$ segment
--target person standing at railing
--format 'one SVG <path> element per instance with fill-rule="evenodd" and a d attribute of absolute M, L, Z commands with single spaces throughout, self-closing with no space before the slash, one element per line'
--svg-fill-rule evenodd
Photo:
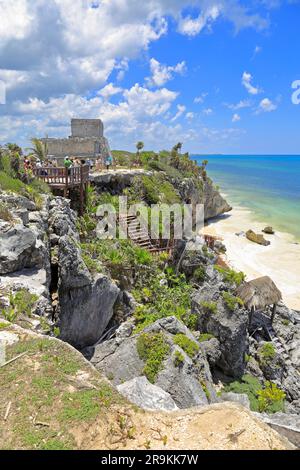
<path fill-rule="evenodd" d="M 66 156 L 64 160 L 64 165 L 65 167 L 68 171 L 68 175 L 70 175 L 72 166 L 73 166 L 73 164 L 70 158 L 68 157 L 70 156 Z"/>

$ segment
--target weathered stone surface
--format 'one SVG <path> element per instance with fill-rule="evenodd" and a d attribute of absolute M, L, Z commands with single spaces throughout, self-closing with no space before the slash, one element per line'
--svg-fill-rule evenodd
<path fill-rule="evenodd" d="M 76 242 L 72 237 L 71 233 L 60 238 L 58 248 L 58 257 L 59 283 L 58 287 L 60 311 L 59 318 L 60 324 L 61 338 L 78 348 L 83 348 L 92 345 L 98 341 L 107 326 L 113 315 L 113 308 L 120 292 L 118 288 L 108 277 L 101 275 L 93 277 L 88 270 L 81 257 L 81 251 Z"/>
<path fill-rule="evenodd" d="M 131 185 L 135 177 L 140 176 L 151 176 L 152 172 L 141 169 L 134 169 L 130 170 L 126 169 L 121 169 L 117 170 L 113 170 L 103 173 L 95 173 L 90 175 L 90 180 L 92 184 L 96 187 L 97 191 L 108 191 L 112 194 L 121 194 L 123 190 Z"/>
<path fill-rule="evenodd" d="M 185 326 L 185 325 L 173 317 L 170 317 L 159 320 L 145 329 L 143 333 L 163 333 L 166 340 L 170 346 L 170 353 L 163 363 L 161 371 L 158 374 L 155 384 L 166 392 L 169 393 L 179 408 L 187 408 L 191 406 L 200 406 L 206 404 L 210 401 L 214 403 L 217 399 L 208 363 L 199 346 L 199 353 L 192 359 L 178 346 L 174 343 L 173 335 L 180 333 L 185 335 L 197 344 L 197 341 L 190 331 Z M 145 363 L 140 358 L 137 349 L 137 340 L 140 334 L 128 337 L 127 329 L 120 335 L 117 330 L 116 338 L 98 345 L 95 348 L 91 362 L 101 371 L 117 385 L 131 380 L 144 374 Z M 180 366 L 175 365 L 175 355 L 177 351 L 181 354 L 183 360 Z"/>
<path fill-rule="evenodd" d="M 234 311 L 229 311 L 224 304 L 220 290 L 220 286 L 213 286 L 210 284 L 206 283 L 198 291 L 193 298 L 192 305 L 192 312 L 198 316 L 198 328 L 201 333 L 208 333 L 212 334 L 218 339 L 220 344 L 221 356 L 217 363 L 217 365 L 224 373 L 234 377 L 239 377 L 243 374 L 245 367 L 245 354 L 248 349 L 248 334 L 247 330 L 248 324 L 248 313 L 242 308 L 238 308 Z M 205 302 L 213 302 L 216 307 L 216 312 L 209 311 L 205 306 Z"/>
<path fill-rule="evenodd" d="M 271 243 L 271 242 L 265 239 L 263 235 L 259 234 L 257 234 L 252 230 L 248 230 L 246 233 L 246 235 L 247 239 L 255 243 L 265 246 L 269 246 Z"/>
<path fill-rule="evenodd" d="M 264 232 L 264 233 L 273 235 L 275 233 L 274 229 L 270 226 L 265 227 L 262 231 Z"/>
<path fill-rule="evenodd" d="M 117 385 L 117 389 L 121 395 L 122 395 L 141 408 L 147 410 L 157 410 L 172 411 L 178 409 L 175 403 L 170 394 L 166 392 L 159 387 L 152 384 L 143 376 L 137 377 L 132 380 L 118 386 Z"/>
<path fill-rule="evenodd" d="M 231 392 L 226 392 L 228 393 L 222 393 L 221 397 L 221 401 L 238 403 L 250 410 L 250 402 L 248 396 L 245 394 L 239 394 Z"/>
<path fill-rule="evenodd" d="M 286 438 L 299 449 L 300 447 L 300 416 L 298 415 L 280 412 L 270 415 L 263 413 L 252 413 L 266 423 L 273 429 Z"/>
<path fill-rule="evenodd" d="M 45 258 L 45 246 L 37 240 L 37 238 L 33 231 L 21 225 L 15 225 L 8 230 L 0 232 L 0 274 L 6 274 L 21 270 L 25 268 L 39 267 L 40 268 L 43 266 Z"/>
<path fill-rule="evenodd" d="M 209 364 L 211 367 L 215 367 L 218 363 L 220 359 L 222 354 L 220 345 L 219 341 L 215 338 L 211 339 L 200 343 L 200 347 L 204 354 L 205 354 Z"/>

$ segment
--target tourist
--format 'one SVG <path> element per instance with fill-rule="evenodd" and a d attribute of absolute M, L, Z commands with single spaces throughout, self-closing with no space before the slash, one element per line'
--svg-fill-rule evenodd
<path fill-rule="evenodd" d="M 111 164 L 112 166 L 113 161 L 111 153 L 109 153 L 106 158 L 105 161 L 105 163 L 107 171 L 109 171 Z"/>
<path fill-rule="evenodd" d="M 70 158 L 68 157 L 70 156 L 66 156 L 64 160 L 64 165 L 67 170 L 68 170 L 68 171 L 69 176 L 71 172 L 71 168 L 73 164 Z"/>

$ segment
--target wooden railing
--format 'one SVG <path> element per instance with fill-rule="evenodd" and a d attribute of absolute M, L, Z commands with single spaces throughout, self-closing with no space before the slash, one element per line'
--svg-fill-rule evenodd
<path fill-rule="evenodd" d="M 36 177 L 42 180 L 51 186 L 64 187 L 71 187 L 83 185 L 88 182 L 89 178 L 89 165 L 80 166 L 72 167 L 68 169 L 64 167 L 46 167 L 34 168 L 33 172 Z"/>

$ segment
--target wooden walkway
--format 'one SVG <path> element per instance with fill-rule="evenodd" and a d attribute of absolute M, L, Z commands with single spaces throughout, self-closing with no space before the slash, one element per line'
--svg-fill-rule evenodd
<path fill-rule="evenodd" d="M 52 190 L 57 190 L 63 192 L 64 197 L 68 197 L 70 190 L 75 189 L 79 190 L 80 194 L 80 210 L 82 214 L 84 211 L 84 206 L 86 197 L 86 193 L 89 182 L 89 175 L 90 169 L 89 165 L 84 165 L 80 166 L 72 167 L 69 169 L 62 167 L 51 167 L 53 166 L 36 168 L 32 171 L 36 177 L 42 180 L 49 185 Z"/>

